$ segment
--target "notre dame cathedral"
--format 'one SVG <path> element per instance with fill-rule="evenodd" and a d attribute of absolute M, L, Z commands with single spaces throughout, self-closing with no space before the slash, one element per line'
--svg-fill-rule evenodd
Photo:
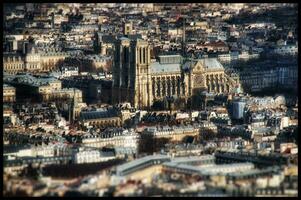
<path fill-rule="evenodd" d="M 186 59 L 179 55 L 163 55 L 159 56 L 158 60 L 151 60 L 150 53 L 150 47 L 147 41 L 137 38 L 121 36 L 115 42 L 113 70 L 113 75 L 112 98 L 113 103 L 130 102 L 136 108 L 143 109 L 152 107 L 154 101 L 162 101 L 169 97 L 187 100 L 192 97 L 199 94 L 204 91 L 221 94 L 222 93 L 228 93 L 241 86 L 240 85 L 238 76 L 226 74 L 223 66 L 216 58 Z"/>
<path fill-rule="evenodd" d="M 235 88 L 239 86 L 239 78 L 234 76 L 227 75 L 221 63 L 215 58 L 205 58 L 185 61 L 180 55 L 163 55 L 156 61 L 150 59 L 150 48 L 147 42 L 141 39 L 130 40 L 129 38 L 122 37 L 117 40 L 115 48 L 115 60 L 113 68 L 113 89 L 112 97 L 114 103 L 125 102 L 130 102 L 136 108 L 149 108 L 153 105 L 154 101 L 163 100 L 167 97 L 172 97 L 187 99 L 201 91 L 217 93 L 229 93 Z"/>

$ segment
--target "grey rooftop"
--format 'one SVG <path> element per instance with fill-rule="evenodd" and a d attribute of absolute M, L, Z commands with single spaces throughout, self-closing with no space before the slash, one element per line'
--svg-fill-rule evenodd
<path fill-rule="evenodd" d="M 170 158 L 169 156 L 165 155 L 157 154 L 159 155 L 152 155 L 146 156 L 142 158 L 137 159 L 133 161 L 129 162 L 119 166 L 117 166 L 116 171 L 123 171 L 134 167 L 150 161 L 157 160 L 169 160 Z"/>
<path fill-rule="evenodd" d="M 198 156 L 184 157 L 177 157 L 172 159 L 172 163 L 179 163 L 177 164 L 183 163 L 196 161 L 211 160 L 213 159 L 214 161 L 215 159 L 216 158 L 212 155 L 206 155 L 202 156 Z"/>
<path fill-rule="evenodd" d="M 204 66 L 208 69 L 211 70 L 212 68 L 212 70 L 216 69 L 220 69 L 220 70 L 224 69 L 223 65 L 215 58 L 204 58 L 203 60 L 202 58 Z"/>
<path fill-rule="evenodd" d="M 116 110 L 112 109 L 109 109 L 105 111 L 82 111 L 80 114 L 80 119 L 83 120 L 90 120 L 103 118 L 107 118 L 116 117 L 118 116 Z"/>
<path fill-rule="evenodd" d="M 180 73 L 181 71 L 181 65 L 179 64 L 160 64 L 159 62 L 155 62 L 150 65 L 151 73 L 157 74 L 162 73 L 176 73 L 174 72 Z"/>

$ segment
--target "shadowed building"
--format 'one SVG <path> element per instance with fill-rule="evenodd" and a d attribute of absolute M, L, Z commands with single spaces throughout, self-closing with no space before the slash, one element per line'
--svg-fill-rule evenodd
<path fill-rule="evenodd" d="M 69 99 L 76 98 L 80 102 L 82 102 L 82 91 L 74 88 L 62 88 L 61 81 L 53 77 L 47 76 L 34 76 L 27 73 L 12 75 L 5 75 L 3 81 L 10 84 L 16 88 L 16 99 L 17 101 L 26 99 L 30 99 L 47 102 L 48 101 L 64 101 Z"/>

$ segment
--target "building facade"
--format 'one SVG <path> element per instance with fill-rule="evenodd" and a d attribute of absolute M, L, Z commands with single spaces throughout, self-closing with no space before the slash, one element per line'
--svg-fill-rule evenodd
<path fill-rule="evenodd" d="M 10 74 L 15 74 L 19 72 L 25 72 L 23 71 L 34 72 L 47 72 L 55 70 L 58 68 L 58 63 L 64 61 L 65 58 L 68 57 L 68 54 L 63 52 L 54 51 L 40 52 L 36 49 L 33 49 L 33 50 L 29 52 L 25 55 L 11 54 L 7 54 L 7 53 L 3 55 L 3 65 L 4 71 Z"/>
<path fill-rule="evenodd" d="M 140 138 L 139 134 L 133 131 L 121 130 L 123 131 L 118 130 L 112 131 L 104 131 L 101 135 L 97 137 L 89 136 L 83 138 L 82 141 L 85 146 L 99 148 L 110 146 L 137 149 L 139 140 Z"/>
<path fill-rule="evenodd" d="M 15 87 L 7 85 L 8 84 L 4 84 L 3 87 L 3 102 L 15 102 L 16 98 L 16 91 Z"/>
<path fill-rule="evenodd" d="M 65 100 L 76 98 L 78 102 L 82 102 L 82 91 L 78 89 L 72 88 L 62 88 L 61 81 L 53 77 L 43 76 L 37 77 L 27 73 L 5 76 L 4 77 L 4 82 L 10 84 L 16 88 L 16 99 L 28 98 L 28 97 L 32 98 L 36 97 L 38 99 L 42 101 L 51 101 L 56 100 L 60 101 Z"/>
<path fill-rule="evenodd" d="M 50 49 L 49 51 L 45 52 L 41 52 L 40 55 L 40 61 L 41 69 L 39 69 L 43 72 L 47 72 L 55 70 L 58 68 L 58 64 L 59 62 L 63 62 L 65 59 L 65 58 L 69 56 L 68 53 L 58 51 Z"/>
<path fill-rule="evenodd" d="M 179 127 L 173 126 L 174 127 L 165 126 L 165 127 L 158 128 L 160 127 L 148 127 L 144 130 L 143 135 L 151 135 L 152 137 L 157 139 L 162 138 L 167 138 L 172 140 L 173 141 L 180 141 L 187 136 L 198 137 L 199 135 L 199 129 L 192 126 L 183 126 Z"/>
<path fill-rule="evenodd" d="M 11 74 L 15 74 L 19 72 L 23 72 L 25 68 L 25 63 L 24 58 L 19 55 L 9 54 L 4 54 L 3 57 L 3 71 L 8 73 Z"/>

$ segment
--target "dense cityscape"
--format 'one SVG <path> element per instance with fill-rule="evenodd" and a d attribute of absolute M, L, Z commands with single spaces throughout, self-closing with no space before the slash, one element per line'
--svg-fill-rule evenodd
<path fill-rule="evenodd" d="M 298 5 L 286 3 L 143 3 L 5 3 L 3 15 L 3 191 L 3 196 L 92 196 L 99 197 L 134 196 L 171 197 L 175 196 L 222 197 L 242 196 L 263 197 L 298 197 Z"/>

